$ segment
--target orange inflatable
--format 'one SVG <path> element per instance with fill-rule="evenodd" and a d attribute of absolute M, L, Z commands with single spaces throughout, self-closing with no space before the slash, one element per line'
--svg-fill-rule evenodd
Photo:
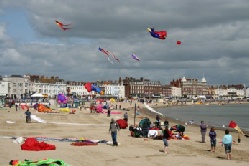
<path fill-rule="evenodd" d="M 46 105 L 40 104 L 38 106 L 38 112 L 52 112 L 52 109 L 48 107 L 44 106 Z"/>

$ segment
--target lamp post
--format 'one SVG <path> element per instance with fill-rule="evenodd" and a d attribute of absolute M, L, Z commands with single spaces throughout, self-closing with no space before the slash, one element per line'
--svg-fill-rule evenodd
<path fill-rule="evenodd" d="M 134 125 L 135 127 L 136 119 L 136 104 L 135 102 L 134 115 Z"/>

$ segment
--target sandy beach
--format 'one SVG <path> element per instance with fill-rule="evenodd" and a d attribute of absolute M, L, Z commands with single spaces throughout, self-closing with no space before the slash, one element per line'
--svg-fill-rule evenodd
<path fill-rule="evenodd" d="M 120 130 L 117 138 L 120 145 L 116 147 L 102 143 L 95 146 L 72 146 L 70 142 L 46 141 L 45 142 L 56 146 L 56 150 L 38 151 L 29 151 L 21 150 L 21 144 L 13 143 L 14 139 L 10 137 L 36 137 L 59 138 L 72 138 L 94 140 L 107 140 L 111 141 L 111 136 L 108 131 L 111 118 L 118 119 L 123 118 L 123 114 L 127 111 L 123 110 L 121 114 L 111 114 L 111 117 L 107 117 L 106 114 L 98 113 L 90 113 L 89 109 L 76 110 L 76 114 L 69 114 L 68 112 L 52 113 L 41 113 L 31 109 L 32 114 L 46 121 L 48 123 L 40 123 L 32 120 L 32 123 L 25 123 L 24 110 L 15 111 L 15 108 L 1 108 L 1 118 L 0 145 L 1 149 L 0 156 L 0 166 L 9 165 L 9 160 L 25 160 L 23 159 L 37 160 L 47 158 L 59 159 L 71 166 L 100 165 L 98 166 L 109 165 L 135 165 L 154 166 L 167 165 L 188 166 L 199 165 L 212 166 L 221 165 L 232 166 L 236 165 L 241 166 L 245 166 L 249 165 L 249 138 L 243 137 L 240 144 L 237 143 L 237 132 L 231 132 L 235 142 L 232 147 L 232 160 L 226 160 L 226 156 L 220 142 L 224 134 L 223 130 L 216 130 L 217 134 L 217 145 L 215 153 L 210 152 L 210 146 L 208 134 L 206 136 L 206 143 L 200 143 L 201 135 L 198 127 L 189 125 L 186 128 L 185 134 L 189 136 L 191 140 L 169 140 L 169 148 L 170 154 L 165 154 L 159 151 L 163 150 L 163 141 L 150 139 L 138 138 L 134 138 L 130 136 L 129 128 Z M 139 102 L 140 112 L 136 119 L 137 125 L 144 116 L 149 117 L 151 121 L 155 121 L 156 115 L 145 109 L 143 104 Z M 129 110 L 129 125 L 134 125 L 134 107 L 128 103 L 122 102 L 117 104 Z M 179 122 L 169 120 L 171 127 Z M 121 111 L 121 110 L 111 110 L 114 111 Z M 9 121 L 14 123 L 7 123 Z"/>

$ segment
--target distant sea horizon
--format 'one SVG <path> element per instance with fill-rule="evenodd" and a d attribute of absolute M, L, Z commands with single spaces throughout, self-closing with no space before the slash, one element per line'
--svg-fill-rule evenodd
<path fill-rule="evenodd" d="M 204 120 L 203 121 L 210 126 L 222 128 L 223 126 L 227 127 L 231 120 L 235 121 L 240 128 L 244 131 L 249 132 L 249 119 L 248 121 L 249 113 L 249 104 L 234 104 L 216 105 L 212 104 L 210 105 L 200 105 L 180 106 L 176 106 L 160 108 L 154 108 L 156 111 L 161 113 L 165 116 L 178 120 L 189 123 L 192 121 L 196 124 L 200 124 L 200 121 Z"/>

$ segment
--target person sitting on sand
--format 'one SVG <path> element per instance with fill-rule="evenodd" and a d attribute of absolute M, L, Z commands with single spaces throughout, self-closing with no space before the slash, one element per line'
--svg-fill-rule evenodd
<path fill-rule="evenodd" d="M 164 123 L 165 124 L 163 125 L 168 127 L 169 125 L 169 123 L 167 119 L 165 119 Z"/>

